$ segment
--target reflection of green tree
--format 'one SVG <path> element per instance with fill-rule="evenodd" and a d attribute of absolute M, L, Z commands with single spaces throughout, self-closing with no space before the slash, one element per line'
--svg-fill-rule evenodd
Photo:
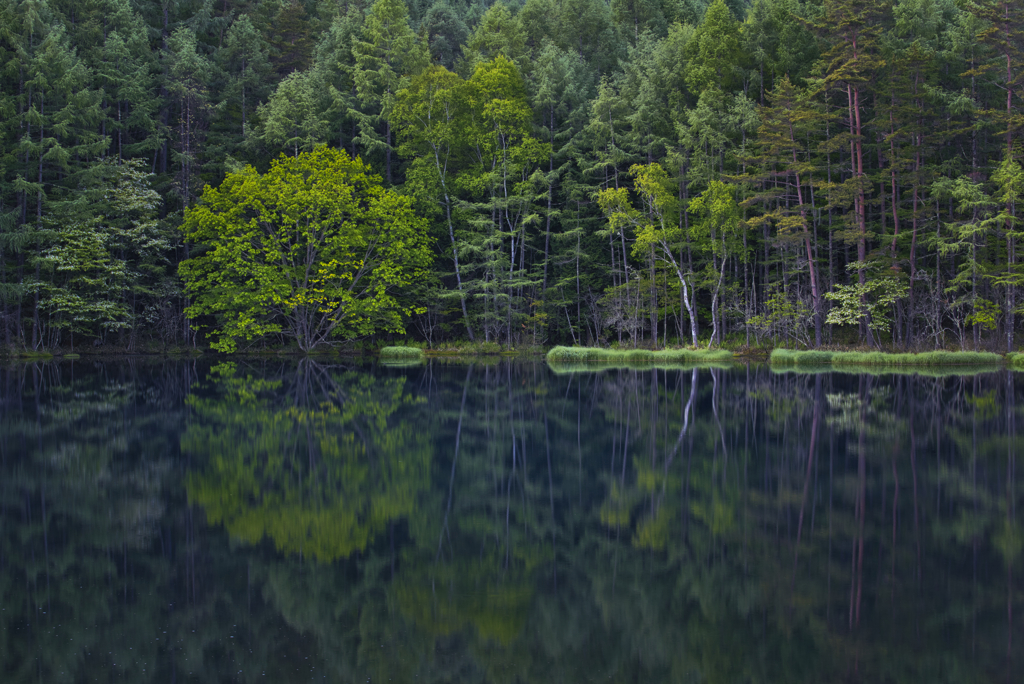
<path fill-rule="evenodd" d="M 376 378 L 364 372 L 333 372 L 305 359 L 289 383 L 236 372 L 233 366 L 219 366 L 211 396 L 193 396 L 188 399 L 196 419 L 181 438 L 182 451 L 199 461 L 199 468 L 186 480 L 190 501 L 203 507 L 209 522 L 223 525 L 233 537 L 255 544 L 267 536 L 282 552 L 306 555 L 325 563 L 363 549 L 393 521 L 413 514 L 418 496 L 429 485 L 430 448 L 427 437 L 400 416 L 400 410 L 413 402 L 404 389 L 404 378 Z"/>
<path fill-rule="evenodd" d="M 492 553 L 486 558 L 460 558 L 453 562 L 433 569 L 427 582 L 423 576 L 404 578 L 393 589 L 399 609 L 419 627 L 435 637 L 448 636 L 471 627 L 482 641 L 493 641 L 507 647 L 521 636 L 526 625 L 530 607 L 534 594 L 534 585 L 529 572 L 521 568 L 508 572 L 503 570 L 501 559 Z"/>

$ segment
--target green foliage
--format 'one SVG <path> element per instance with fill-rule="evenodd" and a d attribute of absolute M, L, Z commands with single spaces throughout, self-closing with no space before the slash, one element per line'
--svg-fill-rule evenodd
<path fill-rule="evenodd" d="M 433 302 L 413 323 L 431 345 L 464 336 L 510 347 L 545 343 L 607 344 L 609 334 L 657 347 L 674 338 L 697 342 L 706 325 L 713 344 L 735 335 L 809 345 L 812 322 L 815 345 L 883 340 L 908 348 L 959 343 L 1012 349 L 1024 313 L 1020 210 L 1024 189 L 1020 160 L 1023 11 L 1010 1 L 732 0 L 374 0 L 19 0 L 0 7 L 0 346 L 39 349 L 67 342 L 70 329 L 133 349 L 136 343 L 197 344 L 183 309 L 193 304 L 170 272 L 195 254 L 174 237 L 202 190 L 249 166 L 263 173 L 281 152 L 294 156 L 326 144 L 367 160 L 428 224 L 435 265 L 404 296 Z M 95 206 L 112 159 L 137 165 L 160 198 L 146 229 L 167 245 L 158 259 L 114 248 L 125 221 Z"/>
<path fill-rule="evenodd" d="M 891 276 L 882 276 L 871 280 L 863 284 L 856 283 L 849 285 L 836 284 L 834 292 L 825 293 L 825 297 L 836 303 L 830 310 L 826 322 L 833 325 L 854 325 L 859 323 L 862 319 L 866 319 L 871 329 L 880 332 L 888 332 L 892 323 L 892 307 L 900 299 L 907 295 L 908 287 L 906 282 Z"/>
<path fill-rule="evenodd" d="M 686 72 L 686 81 L 691 91 L 698 93 L 711 89 L 719 89 L 725 92 L 732 91 L 739 81 L 740 41 L 740 25 L 723 0 L 714 0 L 709 6 L 692 39 L 687 44 L 686 50 L 688 61 Z"/>
<path fill-rule="evenodd" d="M 280 332 L 306 352 L 337 337 L 350 338 L 381 330 L 401 332 L 403 317 L 417 310 L 417 305 L 403 299 L 400 290 L 421 277 L 430 262 L 423 221 L 412 214 L 409 200 L 383 188 L 364 163 L 338 151 L 322 148 L 275 161 L 266 175 L 249 168 L 228 176 L 219 188 L 206 187 L 201 203 L 185 213 L 185 237 L 199 246 L 203 253 L 181 264 L 181 274 L 194 301 L 188 311 L 190 316 L 216 315 L 219 324 L 211 332 L 216 349 L 235 351 L 239 339 L 251 340 Z"/>

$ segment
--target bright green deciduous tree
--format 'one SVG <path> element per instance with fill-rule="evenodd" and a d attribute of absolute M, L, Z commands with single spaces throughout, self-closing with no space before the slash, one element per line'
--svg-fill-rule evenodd
<path fill-rule="evenodd" d="M 402 317 L 416 311 L 416 306 L 399 298 L 396 291 L 423 277 L 430 261 L 425 222 L 413 214 L 410 199 L 384 189 L 365 163 L 338 150 L 319 148 L 312 152 L 276 160 L 265 175 L 250 167 L 228 176 L 219 188 L 205 187 L 201 203 L 185 212 L 185 237 L 203 249 L 199 256 L 183 262 L 179 270 L 194 303 L 186 310 L 189 316 L 213 315 L 219 318 L 212 347 L 233 352 L 240 337 L 247 340 L 279 333 L 307 352 L 340 336 L 349 338 L 379 331 L 402 331 Z"/>

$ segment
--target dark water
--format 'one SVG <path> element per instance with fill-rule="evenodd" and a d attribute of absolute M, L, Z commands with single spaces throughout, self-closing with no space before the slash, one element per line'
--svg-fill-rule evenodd
<path fill-rule="evenodd" d="M 1016 434 L 1024 383 L 1007 373 L 947 377 L 774 374 L 761 365 L 718 370 L 647 370 L 555 375 L 543 363 L 443 364 L 405 368 L 261 360 L 229 364 L 141 362 L 24 365 L 0 370 L 0 680 L 7 682 L 1017 682 L 1022 681 L 1024 541 Z"/>

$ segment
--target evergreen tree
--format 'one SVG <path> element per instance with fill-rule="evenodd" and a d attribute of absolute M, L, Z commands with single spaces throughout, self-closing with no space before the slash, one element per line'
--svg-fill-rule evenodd
<path fill-rule="evenodd" d="M 440 2 L 431 6 L 423 20 L 421 30 L 425 35 L 428 42 L 430 57 L 433 63 L 443 66 L 448 70 L 452 70 L 462 55 L 462 50 L 469 34 L 469 29 L 456 8 L 446 2 Z"/>
<path fill-rule="evenodd" d="M 385 179 L 389 185 L 393 180 L 392 157 L 393 146 L 390 116 L 398 93 L 408 83 L 408 79 L 426 65 L 424 46 L 417 40 L 408 23 L 408 12 L 403 0 L 377 0 L 373 5 L 363 27 L 361 39 L 355 41 L 352 48 L 356 61 L 354 80 L 363 110 L 353 112 L 359 124 L 360 133 L 355 142 L 372 154 L 383 152 Z"/>

